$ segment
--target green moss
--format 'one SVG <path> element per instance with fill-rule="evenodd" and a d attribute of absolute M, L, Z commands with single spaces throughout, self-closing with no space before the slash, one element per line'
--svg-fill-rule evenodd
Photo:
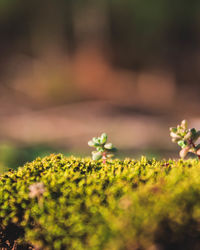
<path fill-rule="evenodd" d="M 101 160 L 95 162 L 88 158 L 83 159 L 77 158 L 67 158 L 62 155 L 52 155 L 42 159 L 38 158 L 15 171 L 8 172 L 0 176 L 0 214 L 1 242 L 8 240 L 17 239 L 19 243 L 24 242 L 46 249 L 147 249 L 153 245 L 160 245 L 165 249 L 193 249 L 200 245 L 200 232 L 199 228 L 200 214 L 200 163 L 196 160 L 163 161 L 148 160 L 144 157 L 139 160 L 126 159 L 122 161 L 117 159 L 108 161 L 103 165 Z M 46 189 L 41 197 L 30 198 L 30 185 L 38 182 L 43 183 Z M 12 234 L 14 228 L 15 234 Z"/>

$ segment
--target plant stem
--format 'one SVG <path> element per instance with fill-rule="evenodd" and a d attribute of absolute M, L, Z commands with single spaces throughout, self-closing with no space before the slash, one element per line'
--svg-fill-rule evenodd
<path fill-rule="evenodd" d="M 102 156 L 103 162 L 103 164 L 106 164 L 106 152 L 103 152 L 103 158 Z"/>

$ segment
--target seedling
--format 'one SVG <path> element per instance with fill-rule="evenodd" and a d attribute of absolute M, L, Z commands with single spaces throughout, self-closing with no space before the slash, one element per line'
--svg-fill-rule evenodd
<path fill-rule="evenodd" d="M 104 133 L 99 137 L 95 137 L 91 140 L 88 143 L 89 146 L 92 147 L 96 148 L 96 151 L 93 151 L 92 154 L 92 158 L 93 160 L 97 160 L 102 159 L 104 164 L 106 163 L 106 159 L 114 157 L 112 153 L 116 151 L 116 149 L 113 145 L 112 143 L 107 143 L 107 135 L 108 134 Z"/>
<path fill-rule="evenodd" d="M 190 129 L 188 129 L 187 121 L 185 120 L 183 120 L 179 126 L 170 128 L 170 135 L 172 139 L 172 142 L 176 143 L 182 148 L 179 153 L 179 154 L 181 158 L 185 158 L 188 152 L 190 152 L 198 156 L 199 160 L 200 158 L 200 144 L 196 144 L 196 142 L 200 136 L 200 131 L 198 131 L 194 128 Z"/>

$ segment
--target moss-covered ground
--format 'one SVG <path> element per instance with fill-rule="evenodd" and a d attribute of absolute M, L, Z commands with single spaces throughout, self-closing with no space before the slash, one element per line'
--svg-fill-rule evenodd
<path fill-rule="evenodd" d="M 56 249 L 100 249 L 135 249 L 139 250 L 146 249 L 178 249 L 185 250 L 200 249 L 200 164 L 198 160 L 167 160 L 156 161 L 155 159 L 149 160 L 143 156 L 140 160 L 122 159 L 109 160 L 105 165 L 101 161 L 93 161 L 88 158 L 67 158 L 62 155 L 52 155 L 44 158 L 40 158 L 19 168 L 16 171 L 12 170 L 0 175 L 0 248 L 11 249 Z M 44 192 L 36 197 L 30 195 L 30 185 L 41 182 L 44 186 Z"/>

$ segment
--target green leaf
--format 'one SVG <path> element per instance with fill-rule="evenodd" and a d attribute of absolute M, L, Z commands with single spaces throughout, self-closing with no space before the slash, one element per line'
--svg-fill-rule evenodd
<path fill-rule="evenodd" d="M 196 129 L 191 129 L 192 134 L 191 138 L 193 141 L 194 143 L 197 139 L 198 141 L 198 139 L 200 136 L 199 130 L 197 133 Z"/>
<path fill-rule="evenodd" d="M 95 143 L 94 142 L 90 140 L 89 142 L 88 140 L 88 144 L 90 147 L 94 147 L 95 145 Z"/>
<path fill-rule="evenodd" d="M 171 132 L 170 135 L 172 138 L 179 139 L 180 141 L 181 138 L 182 137 L 173 132 Z"/>
<path fill-rule="evenodd" d="M 110 150 L 108 151 L 112 152 L 116 152 L 117 150 L 117 148 L 113 146 L 114 147 Z"/>
<path fill-rule="evenodd" d="M 181 138 L 172 138 L 172 142 L 177 143 L 180 139 Z"/>
<path fill-rule="evenodd" d="M 187 142 L 183 140 L 179 140 L 181 141 L 178 141 L 178 145 L 183 148 L 185 148 L 187 146 Z"/>
<path fill-rule="evenodd" d="M 190 130 L 192 134 L 192 135 L 196 135 L 197 132 L 195 128 L 194 128 L 190 129 Z"/>
<path fill-rule="evenodd" d="M 104 132 L 101 136 L 101 144 L 105 144 L 107 140 L 107 134 L 105 133 Z"/>
<path fill-rule="evenodd" d="M 99 139 L 97 137 L 93 137 L 92 141 L 96 144 L 99 144 Z"/>
<path fill-rule="evenodd" d="M 113 144 L 112 143 L 108 143 L 104 145 L 104 148 L 110 150 L 113 148 Z"/>
<path fill-rule="evenodd" d="M 175 127 L 170 127 L 169 131 L 170 129 L 170 132 L 176 133 L 177 132 L 177 128 Z"/>
<path fill-rule="evenodd" d="M 98 147 L 95 149 L 99 152 L 104 152 L 104 149 L 102 147 Z"/>
<path fill-rule="evenodd" d="M 184 120 L 181 122 L 181 126 L 183 129 L 187 129 L 188 125 L 186 120 Z"/>
<path fill-rule="evenodd" d="M 179 154 L 181 158 L 183 158 L 184 159 L 189 151 L 190 147 L 185 147 L 184 149 L 183 147 Z"/>
<path fill-rule="evenodd" d="M 92 159 L 94 160 L 98 160 L 102 158 L 102 153 L 100 152 L 95 151 L 93 152 L 92 153 Z"/>
<path fill-rule="evenodd" d="M 196 155 L 200 156 L 200 145 L 199 143 L 196 147 Z"/>
<path fill-rule="evenodd" d="M 177 125 L 177 131 L 181 130 L 183 128 L 179 125 Z"/>
<path fill-rule="evenodd" d="M 112 158 L 114 155 L 115 154 L 107 154 L 107 158 Z"/>
<path fill-rule="evenodd" d="M 188 131 L 184 138 L 186 140 L 190 139 L 192 136 L 192 132 L 190 131 Z"/>
<path fill-rule="evenodd" d="M 94 144 L 93 146 L 95 147 L 100 146 L 99 139 L 95 137 L 94 136 L 92 140 Z"/>

